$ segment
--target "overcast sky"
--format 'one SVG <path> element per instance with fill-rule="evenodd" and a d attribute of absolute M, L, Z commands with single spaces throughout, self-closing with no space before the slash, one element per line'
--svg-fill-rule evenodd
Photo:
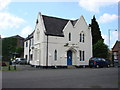
<path fill-rule="evenodd" d="M 45 1 L 39 0 L 0 0 L 0 33 L 2 37 L 7 37 L 15 35 L 20 35 L 24 37 L 26 37 L 34 30 L 35 26 L 36 19 L 38 14 L 38 12 L 40 12 L 45 15 L 58 17 L 62 18 L 73 19 L 79 19 L 82 14 L 86 20 L 87 24 L 90 24 L 93 17 L 93 15 L 95 15 L 100 27 L 101 32 L 106 44 L 108 45 L 108 30 L 111 29 L 110 33 L 111 41 L 110 39 L 111 44 L 111 48 L 113 46 L 116 40 L 118 40 L 118 32 L 114 30 L 118 29 L 118 1 L 120 0 L 43 0 Z"/>

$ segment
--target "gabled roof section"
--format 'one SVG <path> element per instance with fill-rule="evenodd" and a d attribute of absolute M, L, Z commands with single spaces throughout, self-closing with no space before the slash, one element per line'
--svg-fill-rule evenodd
<path fill-rule="evenodd" d="M 70 20 L 73 26 L 75 25 L 78 20 L 78 19 L 74 20 Z"/>
<path fill-rule="evenodd" d="M 120 47 L 120 41 L 116 41 L 116 42 L 112 49 L 113 52 L 118 52 L 118 51 Z"/>
<path fill-rule="evenodd" d="M 10 38 L 11 37 L 21 39 L 25 40 L 24 39 L 24 38 L 19 35 L 14 35 L 16 36 L 5 37 L 6 38 Z M 4 38 L 3 37 L 3 39 L 4 39 Z"/>
<path fill-rule="evenodd" d="M 26 41 L 32 38 L 33 38 L 33 33 L 34 35 L 35 30 L 29 35 L 28 36 L 25 40 Z"/>
<path fill-rule="evenodd" d="M 56 36 L 62 36 L 63 37 L 64 36 L 63 31 L 64 28 L 68 22 L 69 21 L 71 21 L 72 25 L 74 26 L 77 21 L 78 20 L 71 20 L 65 19 L 54 17 L 43 15 L 42 15 L 44 23 L 46 30 L 45 34 L 47 35 Z"/>

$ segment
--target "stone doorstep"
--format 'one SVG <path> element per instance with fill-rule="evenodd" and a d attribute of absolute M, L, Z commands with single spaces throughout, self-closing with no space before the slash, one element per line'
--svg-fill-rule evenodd
<path fill-rule="evenodd" d="M 68 65 L 67 68 L 70 69 L 75 69 L 76 67 L 72 65 Z"/>

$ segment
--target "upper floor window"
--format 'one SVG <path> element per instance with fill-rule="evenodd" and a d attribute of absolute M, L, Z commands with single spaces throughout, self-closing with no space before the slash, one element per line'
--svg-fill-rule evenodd
<path fill-rule="evenodd" d="M 26 47 L 28 47 L 28 42 L 26 40 Z"/>
<path fill-rule="evenodd" d="M 32 46 L 34 43 L 34 39 L 32 39 Z"/>
<path fill-rule="evenodd" d="M 82 37 L 82 42 L 84 42 L 84 33 Z"/>
<path fill-rule="evenodd" d="M 29 45 L 31 46 L 31 39 Z"/>
<path fill-rule="evenodd" d="M 71 41 L 71 33 L 69 33 L 69 41 Z"/>
<path fill-rule="evenodd" d="M 80 43 L 82 40 L 82 36 L 80 32 Z"/>
<path fill-rule="evenodd" d="M 36 24 L 38 24 L 38 18 L 36 21 Z"/>
<path fill-rule="evenodd" d="M 84 33 L 80 33 L 80 42 L 83 42 L 83 44 L 85 40 L 85 36 Z"/>
<path fill-rule="evenodd" d="M 54 60 L 57 60 L 57 50 L 55 50 L 54 53 Z"/>

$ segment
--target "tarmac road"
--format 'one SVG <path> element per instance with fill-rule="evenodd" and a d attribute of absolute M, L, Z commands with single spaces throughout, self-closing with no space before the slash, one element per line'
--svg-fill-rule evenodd
<path fill-rule="evenodd" d="M 118 88 L 118 68 L 97 68 L 99 69 L 93 68 L 80 68 L 78 69 L 42 69 L 32 70 L 14 71 L 3 71 L 2 76 L 2 84 L 3 88 Z"/>

